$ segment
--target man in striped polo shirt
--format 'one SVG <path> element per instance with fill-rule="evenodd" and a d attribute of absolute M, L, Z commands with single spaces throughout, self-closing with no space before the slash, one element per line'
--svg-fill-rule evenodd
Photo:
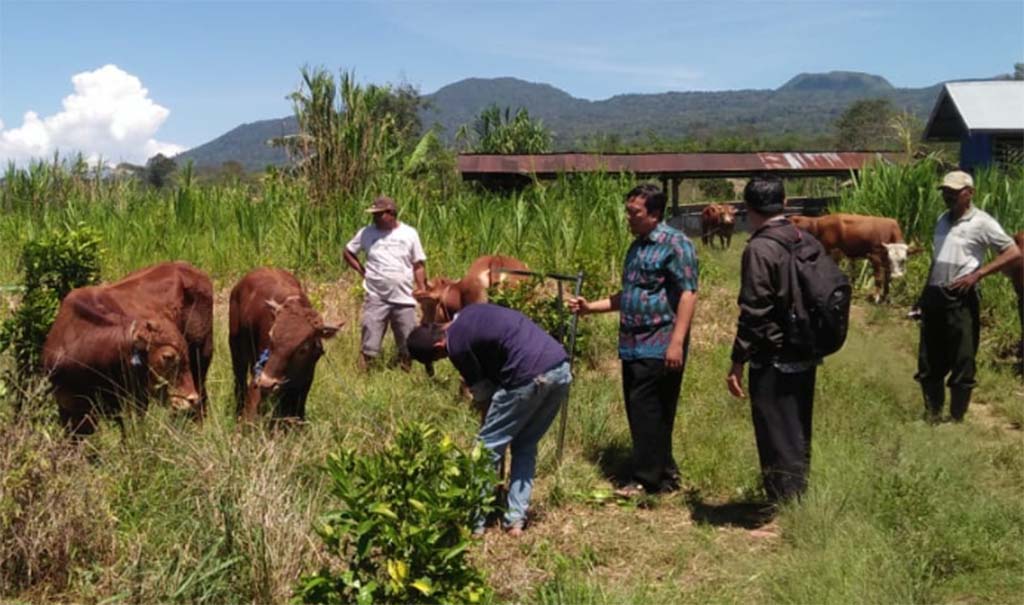
<path fill-rule="evenodd" d="M 633 443 L 631 480 L 616 492 L 621 496 L 629 497 L 678 489 L 680 480 L 678 468 L 672 454 L 672 434 L 689 341 L 690 327 L 697 299 L 698 267 L 696 251 L 691 241 L 681 232 L 663 223 L 666 197 L 657 186 L 641 184 L 626 195 L 626 209 L 629 228 L 635 238 L 627 253 L 623 270 L 621 291 L 608 298 L 591 302 L 581 297 L 569 300 L 569 307 L 579 314 L 600 313 L 618 310 L 620 314 L 619 344 L 625 404 Z"/>

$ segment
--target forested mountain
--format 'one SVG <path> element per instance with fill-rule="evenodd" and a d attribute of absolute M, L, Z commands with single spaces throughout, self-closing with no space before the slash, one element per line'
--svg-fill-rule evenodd
<path fill-rule="evenodd" d="M 419 114 L 425 127 L 439 126 L 444 139 L 451 142 L 460 125 L 471 122 L 484 108 L 493 103 L 501 107 L 527 107 L 532 117 L 540 118 L 553 133 L 556 150 L 579 149 L 604 136 L 623 142 L 663 139 L 706 138 L 714 136 L 765 137 L 797 136 L 822 141 L 831 136 L 834 121 L 853 101 L 868 98 L 887 98 L 899 110 L 907 110 L 925 120 L 938 94 L 940 84 L 925 88 L 896 88 L 880 76 L 855 72 L 799 74 L 775 90 L 741 90 L 710 92 L 675 92 L 655 94 L 625 94 L 598 101 L 576 98 L 548 84 L 534 83 L 512 78 L 469 78 L 446 86 L 424 97 L 428 104 Z M 281 165 L 287 159 L 283 151 L 269 147 L 266 140 L 296 131 L 293 117 L 244 124 L 215 139 L 176 157 L 179 163 L 192 158 L 198 166 L 214 167 L 228 161 L 238 161 L 248 170 L 258 170 L 269 164 Z"/>

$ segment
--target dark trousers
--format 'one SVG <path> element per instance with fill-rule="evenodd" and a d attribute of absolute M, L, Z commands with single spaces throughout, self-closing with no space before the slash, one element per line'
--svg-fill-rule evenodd
<path fill-rule="evenodd" d="M 749 387 L 752 406 L 752 416 L 764 487 L 769 499 L 776 502 L 797 497 L 805 491 L 810 464 L 813 402 L 816 373 L 816 368 L 797 373 L 782 373 L 771 364 L 758 368 L 751 367 L 749 371 Z"/>
<path fill-rule="evenodd" d="M 975 387 L 976 357 L 980 335 L 979 298 L 975 289 L 964 295 L 952 295 L 941 287 L 927 286 L 920 300 L 921 318 L 918 371 L 915 377 L 921 385 L 927 411 L 937 416 L 943 409 L 945 397 L 944 380 L 951 391 L 951 415 L 957 419 L 962 418 L 966 411 L 971 390 Z"/>
<path fill-rule="evenodd" d="M 682 378 L 682 371 L 670 371 L 665 368 L 663 359 L 643 359 L 622 362 L 623 389 L 626 409 L 632 440 L 633 480 L 640 482 L 649 492 L 656 492 L 678 488 L 679 472 L 672 454 L 672 436 Z"/>

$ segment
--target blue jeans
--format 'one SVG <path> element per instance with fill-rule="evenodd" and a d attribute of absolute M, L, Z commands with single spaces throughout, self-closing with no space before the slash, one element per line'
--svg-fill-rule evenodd
<path fill-rule="evenodd" d="M 508 507 L 504 520 L 506 525 L 519 524 L 525 522 L 535 472 L 538 443 L 551 425 L 562 405 L 567 399 L 572 378 L 567 361 L 540 375 L 525 385 L 511 389 L 500 388 L 493 394 L 490 407 L 479 434 L 480 439 L 489 452 L 494 463 L 498 465 L 507 447 L 511 446 L 511 461 Z M 482 528 L 484 520 L 478 519 L 477 526 Z"/>

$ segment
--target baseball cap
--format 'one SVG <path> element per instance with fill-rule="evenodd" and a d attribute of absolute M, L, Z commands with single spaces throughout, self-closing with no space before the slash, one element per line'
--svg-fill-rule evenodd
<path fill-rule="evenodd" d="M 364 210 L 369 213 L 391 212 L 396 213 L 397 209 L 396 205 L 393 199 L 387 196 L 379 196 L 370 207 Z"/>
<path fill-rule="evenodd" d="M 953 190 L 960 190 L 969 187 L 973 189 L 974 185 L 972 177 L 964 171 L 951 171 L 944 176 L 939 189 L 947 188 Z"/>

